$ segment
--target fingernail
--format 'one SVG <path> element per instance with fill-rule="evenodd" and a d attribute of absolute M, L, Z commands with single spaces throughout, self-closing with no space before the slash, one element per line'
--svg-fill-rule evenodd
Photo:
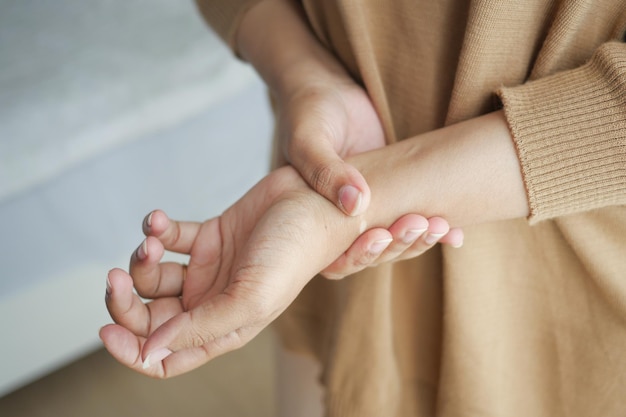
<path fill-rule="evenodd" d="M 154 212 L 150 212 L 148 216 L 147 216 L 145 220 L 145 224 L 146 228 L 150 229 L 152 222 L 152 216 Z"/>
<path fill-rule="evenodd" d="M 390 238 L 388 239 L 383 239 L 373 242 L 373 243 L 369 248 L 369 253 L 373 255 L 378 255 L 382 253 L 389 245 L 389 244 L 394 240 Z"/>
<path fill-rule="evenodd" d="M 110 295 L 112 290 L 111 284 L 108 276 L 107 275 L 106 282 L 106 295 Z"/>
<path fill-rule="evenodd" d="M 147 258 L 148 254 L 147 249 L 147 240 L 144 240 L 140 246 L 138 247 L 136 251 L 137 257 L 139 260 L 143 260 Z"/>
<path fill-rule="evenodd" d="M 433 233 L 429 233 L 425 236 L 424 240 L 426 244 L 431 245 L 435 243 L 442 237 L 446 234 L 444 233 L 438 233 L 440 234 Z"/>
<path fill-rule="evenodd" d="M 173 352 L 166 348 L 161 348 L 156 350 L 149 354 L 143 362 L 142 367 L 144 370 L 149 368 L 155 364 L 160 362 L 173 353 Z"/>
<path fill-rule="evenodd" d="M 461 242 L 457 244 L 451 245 L 453 248 L 461 248 L 463 246 L 464 242 L 462 240 Z"/>
<path fill-rule="evenodd" d="M 355 187 L 351 185 L 344 185 L 339 191 L 339 203 L 345 212 L 351 216 L 353 216 L 357 214 L 361 204 L 362 200 L 362 193 Z"/>
<path fill-rule="evenodd" d="M 402 239 L 405 244 L 408 244 L 413 242 L 427 230 L 428 229 L 409 229 L 405 234 Z"/>

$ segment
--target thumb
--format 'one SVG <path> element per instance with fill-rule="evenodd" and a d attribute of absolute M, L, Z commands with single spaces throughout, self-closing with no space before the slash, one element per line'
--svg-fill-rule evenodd
<path fill-rule="evenodd" d="M 249 341 L 260 329 L 255 333 L 251 327 L 242 328 L 248 324 L 246 314 L 242 314 L 235 306 L 231 297 L 225 294 L 220 294 L 191 310 L 177 315 L 159 327 L 146 341 L 142 349 L 141 355 L 144 370 L 151 367 L 168 358 L 167 372 L 170 376 L 179 374 L 195 368 L 220 355 L 239 348 Z"/>
<path fill-rule="evenodd" d="M 346 214 L 353 216 L 361 214 L 367 209 L 371 197 L 369 187 L 365 179 L 357 169 L 344 161 L 327 141 L 300 141 L 296 147 L 292 146 L 288 156 L 291 163 L 313 189 L 330 201 Z"/>

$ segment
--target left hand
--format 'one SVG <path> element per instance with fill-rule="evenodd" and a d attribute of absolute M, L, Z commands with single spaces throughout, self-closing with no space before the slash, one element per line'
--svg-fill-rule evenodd
<path fill-rule="evenodd" d="M 346 218 L 323 198 L 311 190 L 291 167 L 285 167 L 271 173 L 219 217 L 200 223 L 171 221 L 160 211 L 154 212 L 146 223 L 148 237 L 132 256 L 129 274 L 119 269 L 112 270 L 108 275 L 106 305 L 115 323 L 101 328 L 100 335 L 107 349 L 121 363 L 144 374 L 163 378 L 186 372 L 221 354 L 235 349 L 246 343 L 281 313 L 294 299 L 308 281 L 347 248 L 358 233 L 356 222 L 347 227 Z M 159 263 L 165 249 L 190 255 L 188 267 L 173 263 Z M 138 296 L 154 300 L 145 304 Z"/>
<path fill-rule="evenodd" d="M 377 266 L 383 263 L 410 259 L 421 255 L 438 243 L 445 244 L 458 248 L 463 245 L 464 235 L 461 228 L 450 228 L 447 221 L 440 217 L 432 217 L 428 219 L 420 215 L 414 214 L 409 214 L 401 217 L 388 228 L 374 228 L 366 231 L 353 243 L 347 251 L 321 272 L 322 276 L 331 279 L 340 279 L 369 267 Z"/>

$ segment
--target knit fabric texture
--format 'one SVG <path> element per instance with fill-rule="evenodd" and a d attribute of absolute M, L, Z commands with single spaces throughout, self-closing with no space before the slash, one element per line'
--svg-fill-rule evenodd
<path fill-rule="evenodd" d="M 380 114 L 389 143 L 503 108 L 517 149 L 530 209 L 529 218 L 466 227 L 464 248 L 436 247 L 417 259 L 374 267 L 338 282 L 315 278 L 277 322 L 285 346 L 313 355 L 322 365 L 327 417 L 432 416 L 616 416 L 626 416 L 626 359 L 626 149 L 626 0 L 603 1 L 429 0 L 305 0 L 301 2 L 314 34 L 367 90 Z M 255 2 L 242 0 L 198 0 L 207 19 L 232 47 L 240 16 Z"/>

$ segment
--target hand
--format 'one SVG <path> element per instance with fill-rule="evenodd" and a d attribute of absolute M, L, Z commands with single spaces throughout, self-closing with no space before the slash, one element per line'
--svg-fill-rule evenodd
<path fill-rule="evenodd" d="M 431 248 L 437 243 L 446 244 L 456 248 L 461 247 L 464 239 L 463 231 L 459 228 L 450 229 L 447 221 L 440 217 L 432 217 L 428 219 L 422 216 L 414 214 L 410 214 L 401 217 L 388 228 L 374 228 L 365 232 L 351 245 L 349 249 L 321 272 L 323 276 L 329 279 L 340 279 L 369 267 L 391 262 L 417 257 Z"/>
<path fill-rule="evenodd" d="M 334 202 L 347 214 L 358 215 L 369 204 L 370 196 L 369 187 L 360 172 L 341 159 L 385 146 L 384 132 L 377 114 L 366 92 L 351 79 L 329 73 L 325 78 L 317 74 L 294 92 L 279 94 L 277 99 L 279 139 L 288 160 L 317 192 Z M 444 218 L 436 217 L 429 220 L 420 215 L 412 214 L 401 217 L 388 230 L 379 228 L 366 231 L 351 247 L 348 251 L 321 273 L 328 278 L 337 279 L 350 275 L 370 266 L 419 256 L 439 241 L 457 247 L 463 244 L 463 231 L 457 228 L 451 230 Z"/>
<path fill-rule="evenodd" d="M 330 73 L 323 76 L 317 73 L 290 91 L 277 94 L 278 124 L 279 141 L 288 161 L 296 168 L 311 187 L 336 205 L 346 214 L 354 216 L 362 213 L 368 206 L 370 199 L 370 190 L 364 178 L 358 170 L 343 160 L 343 158 L 385 146 L 385 137 L 381 123 L 367 93 L 347 76 L 340 76 Z"/>
<path fill-rule="evenodd" d="M 276 101 L 279 141 L 286 158 L 300 173 L 311 187 L 346 213 L 355 216 L 365 211 L 371 198 L 369 186 L 359 171 L 343 160 L 348 157 L 385 146 L 385 137 L 380 119 L 366 91 L 352 79 L 340 62 L 322 46 L 312 34 L 302 17 L 302 11 L 294 2 L 276 1 L 263 1 L 254 6 L 244 15 L 238 34 L 238 48 L 245 59 L 252 63 L 269 87 Z M 422 216 L 410 215 L 399 219 L 389 230 L 377 229 L 369 230 L 355 242 L 353 246 L 323 273 L 328 277 L 338 278 L 354 273 L 367 266 L 396 259 L 417 256 L 432 245 L 434 239 L 443 236 L 441 242 L 459 247 L 464 240 L 461 229 L 453 229 L 447 235 L 449 225 L 442 219 L 435 219 L 432 225 Z M 426 229 L 430 231 L 421 238 L 420 233 Z"/>
<path fill-rule="evenodd" d="M 385 142 L 383 131 L 379 118 L 366 92 L 354 82 L 341 63 L 319 41 L 309 29 L 301 6 L 295 2 L 280 0 L 267 0 L 256 4 L 244 14 L 237 32 L 236 46 L 243 58 L 252 64 L 268 86 L 276 101 L 279 119 L 278 123 L 279 135 L 288 159 L 312 188 L 348 214 L 355 215 L 365 212 L 370 198 L 369 187 L 357 169 L 343 162 L 342 158 L 369 150 L 384 146 Z"/>
<path fill-rule="evenodd" d="M 135 370 L 154 377 L 168 377 L 188 371 L 215 357 L 245 344 L 284 310 L 313 276 L 341 253 L 358 234 L 358 224 L 348 225 L 345 217 L 320 196 L 308 188 L 299 175 L 289 166 L 271 173 L 222 215 L 203 223 L 175 222 L 156 210 L 145 223 L 148 237 L 132 256 L 129 274 L 119 269 L 112 270 L 108 275 L 106 305 L 115 323 L 102 328 L 100 335 L 107 349 L 118 361 Z M 158 264 L 165 250 L 190 254 L 188 267 L 173 263 Z M 141 297 L 154 300 L 145 304 L 133 291 L 133 287 Z"/>

